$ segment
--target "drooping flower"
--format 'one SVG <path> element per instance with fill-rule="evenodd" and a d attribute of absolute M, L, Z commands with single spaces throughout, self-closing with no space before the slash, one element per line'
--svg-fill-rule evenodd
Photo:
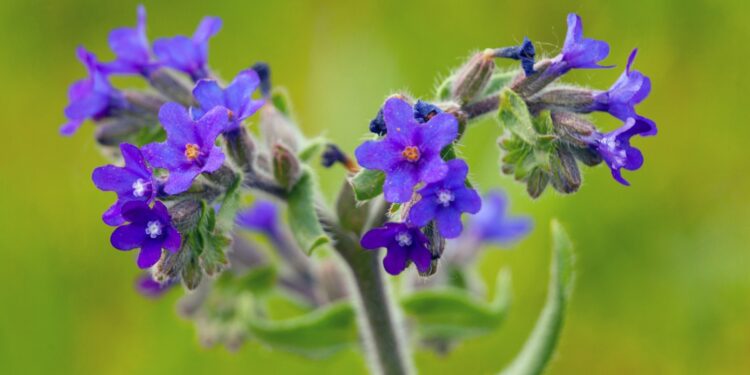
<path fill-rule="evenodd" d="M 509 217 L 507 212 L 508 202 L 507 198 L 503 192 L 499 190 L 492 190 L 483 196 L 481 210 L 476 214 L 470 217 L 467 227 L 467 235 L 470 236 L 483 243 L 494 243 L 505 245 L 518 240 L 528 234 L 531 230 L 533 226 L 532 220 L 527 217 Z"/>
<path fill-rule="evenodd" d="M 580 16 L 572 13 L 567 16 L 567 23 L 568 29 L 561 53 L 553 59 L 545 74 L 551 74 L 555 76 L 563 75 L 572 69 L 597 68 L 609 68 L 606 66 L 598 65 L 598 62 L 607 57 L 609 53 L 609 46 L 607 42 L 583 37 L 582 24 Z"/>
<path fill-rule="evenodd" d="M 420 272 L 428 272 L 432 258 L 429 248 L 429 242 L 427 238 L 418 228 L 408 226 L 402 223 L 386 223 L 383 227 L 375 228 L 367 232 L 361 239 L 361 246 L 366 249 L 377 249 L 383 247 L 387 248 L 387 253 L 383 261 L 384 268 L 390 275 L 397 275 L 405 269 L 410 261 L 414 263 L 417 268 Z"/>
<path fill-rule="evenodd" d="M 634 49 L 630 55 L 625 70 L 608 91 L 600 92 L 593 95 L 594 102 L 591 109 L 598 111 L 604 111 L 608 112 L 620 120 L 625 121 L 631 117 L 637 117 L 634 106 L 641 102 L 649 95 L 651 87 L 651 83 L 649 78 L 638 71 L 630 69 L 637 53 L 637 49 Z M 654 124 L 652 129 L 642 134 L 644 136 L 655 135 L 657 131 L 655 124 Z"/>
<path fill-rule="evenodd" d="M 143 146 L 142 150 L 148 161 L 153 167 L 167 169 L 170 173 L 163 190 L 168 194 L 176 194 L 186 191 L 191 185 L 193 180 L 201 173 L 209 173 L 217 170 L 223 165 L 225 157 L 220 147 L 215 145 L 216 138 L 229 126 L 227 108 L 217 107 L 211 110 L 198 120 L 193 122 L 185 108 L 176 103 L 167 103 L 160 108 L 159 119 L 167 134 L 167 140 L 162 143 L 153 143 Z"/>
<path fill-rule="evenodd" d="M 107 116 L 113 109 L 125 108 L 127 104 L 121 92 L 113 87 L 109 82 L 103 67 L 97 60 L 95 56 L 82 47 L 77 48 L 77 57 L 86 67 L 88 71 L 88 77 L 72 84 L 68 90 L 69 103 L 64 112 L 69 121 L 60 128 L 60 134 L 69 136 L 75 133 L 86 119 L 97 119 Z"/>
<path fill-rule="evenodd" d="M 244 120 L 256 112 L 266 101 L 262 99 L 258 100 L 252 100 L 252 93 L 257 89 L 260 82 L 258 75 L 254 70 L 248 69 L 240 73 L 226 88 L 222 89 L 215 80 L 201 79 L 192 92 L 200 107 L 191 107 L 190 110 L 191 117 L 195 120 L 200 119 L 205 113 L 218 106 L 224 107 L 230 111 L 230 126 L 227 131 L 237 129 Z"/>
<path fill-rule="evenodd" d="M 105 65 L 109 72 L 125 74 L 139 74 L 144 76 L 148 76 L 152 70 L 159 65 L 152 61 L 149 49 L 149 43 L 146 33 L 146 15 L 145 8 L 140 4 L 137 9 L 137 22 L 136 27 L 122 27 L 114 29 L 110 32 L 108 40 L 111 50 L 116 54 L 116 60 Z"/>
<path fill-rule="evenodd" d="M 125 204 L 122 209 L 122 215 L 129 224 L 118 227 L 111 235 L 110 242 L 116 249 L 125 251 L 137 248 L 141 249 L 136 263 L 142 269 L 151 267 L 157 263 L 161 256 L 163 248 L 173 252 L 180 251 L 181 235 L 172 224 L 170 215 L 163 203 L 157 200 L 151 208 L 146 202 L 138 201 L 133 201 Z"/>
<path fill-rule="evenodd" d="M 102 218 L 105 223 L 112 226 L 118 226 L 125 222 L 121 214 L 122 207 L 127 203 L 133 201 L 152 202 L 157 192 L 157 186 L 151 168 L 147 165 L 141 152 L 136 146 L 122 142 L 120 146 L 124 161 L 124 167 L 109 165 L 96 168 L 93 172 L 92 179 L 96 187 L 103 191 L 114 191 L 117 195 L 117 201 L 103 214 Z"/>
<path fill-rule="evenodd" d="M 409 221 L 414 225 L 420 227 L 427 225 L 430 221 L 435 220 L 440 234 L 446 238 L 454 238 L 459 236 L 463 229 L 461 216 L 464 212 L 475 214 L 480 210 L 482 202 L 476 191 L 465 186 L 465 182 L 468 172 L 468 166 L 464 160 L 454 159 L 447 162 L 449 169 L 444 179 L 427 185 L 417 192 L 422 198 L 412 206 L 409 212 Z"/>
<path fill-rule="evenodd" d="M 619 182 L 624 185 L 628 186 L 630 184 L 622 177 L 620 169 L 622 168 L 633 171 L 639 169 L 642 165 L 644 160 L 641 151 L 630 145 L 630 138 L 636 135 L 642 135 L 651 133 L 654 128 L 653 123 L 649 120 L 642 117 L 631 117 L 626 120 L 623 126 L 611 132 L 602 134 L 597 132 L 592 135 L 586 140 L 591 148 L 599 154 L 611 170 L 612 176 Z"/>
<path fill-rule="evenodd" d="M 386 200 L 390 202 L 407 202 L 411 197 L 414 186 L 421 182 L 430 183 L 443 179 L 448 170 L 447 164 L 441 159 L 440 151 L 457 137 L 458 125 L 456 118 L 447 113 L 439 113 L 422 125 L 414 119 L 413 109 L 407 102 L 396 97 L 387 100 L 383 109 L 384 120 L 387 127 L 387 134 L 384 139 L 377 141 L 366 141 L 355 150 L 355 155 L 360 165 L 366 168 L 384 171 L 386 175 L 383 191 Z"/>
<path fill-rule="evenodd" d="M 280 226 L 278 206 L 271 201 L 257 200 L 252 206 L 237 213 L 235 222 L 239 227 L 265 235 L 270 239 L 280 238 L 282 230 Z"/>
<path fill-rule="evenodd" d="M 324 167 L 329 168 L 333 166 L 334 164 L 339 163 L 345 167 L 348 171 L 352 173 L 356 173 L 359 169 L 357 163 L 346 154 L 335 144 L 329 143 L 326 147 L 321 156 L 321 163 Z"/>
<path fill-rule="evenodd" d="M 216 17 L 205 17 L 201 22 L 191 38 L 184 36 L 177 36 L 169 38 L 161 38 L 156 40 L 153 45 L 153 50 L 160 63 L 188 74 L 195 82 L 208 76 L 207 62 L 208 46 L 208 40 L 221 29 L 222 23 L 221 19 Z"/>

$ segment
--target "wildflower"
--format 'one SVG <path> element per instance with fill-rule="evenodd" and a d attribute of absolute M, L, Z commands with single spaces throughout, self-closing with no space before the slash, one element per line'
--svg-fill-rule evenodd
<path fill-rule="evenodd" d="M 591 149 L 597 152 L 607 164 L 611 170 L 613 178 L 622 184 L 628 186 L 629 184 L 621 175 L 621 168 L 632 171 L 639 169 L 642 165 L 644 160 L 641 151 L 630 145 L 630 138 L 635 135 L 642 135 L 651 133 L 655 129 L 651 121 L 642 117 L 630 117 L 625 122 L 623 126 L 611 132 L 604 134 L 597 132 L 588 137 L 587 141 Z"/>
<path fill-rule="evenodd" d="M 215 80 L 201 79 L 192 92 L 200 107 L 190 107 L 190 116 L 195 120 L 200 119 L 205 113 L 218 106 L 224 107 L 230 111 L 230 126 L 227 131 L 234 130 L 238 128 L 242 121 L 256 112 L 264 104 L 265 100 L 252 100 L 252 93 L 257 89 L 260 82 L 258 75 L 255 71 L 249 69 L 240 73 L 226 88 L 222 89 Z"/>
<path fill-rule="evenodd" d="M 334 144 L 327 144 L 325 149 L 321 156 L 321 163 L 324 167 L 329 168 L 338 163 L 342 164 L 348 171 L 352 173 L 356 173 L 359 169 L 359 167 L 355 161 L 353 160 L 338 147 Z"/>
<path fill-rule="evenodd" d="M 282 230 L 280 226 L 278 209 L 277 205 L 269 201 L 264 201 L 260 200 L 255 202 L 251 207 L 238 212 L 235 221 L 238 226 L 245 229 L 260 233 L 266 236 L 270 239 L 276 239 L 281 238 Z"/>
<path fill-rule="evenodd" d="M 220 147 L 215 145 L 216 138 L 229 126 L 227 110 L 222 107 L 217 107 L 211 110 L 198 120 L 194 121 L 190 118 L 186 109 L 176 103 L 167 103 L 160 108 L 159 119 L 167 133 L 167 140 L 162 143 L 153 143 L 143 146 L 142 150 L 146 158 L 153 167 L 168 169 L 169 177 L 165 183 L 164 190 L 167 194 L 176 194 L 186 191 L 191 185 L 193 180 L 201 173 L 209 173 L 217 170 L 223 165 L 225 157 Z"/>
<path fill-rule="evenodd" d="M 96 187 L 103 191 L 112 191 L 117 193 L 117 201 L 103 214 L 102 218 L 105 223 L 112 226 L 120 225 L 125 222 L 121 212 L 123 205 L 132 201 L 141 201 L 147 203 L 151 203 L 156 195 L 157 189 L 151 168 L 147 165 L 141 152 L 136 146 L 123 142 L 120 147 L 124 162 L 124 167 L 119 167 L 112 165 L 103 166 L 95 169 L 92 175 L 92 179 Z"/>
<path fill-rule="evenodd" d="M 156 40 L 153 45 L 153 50 L 160 63 L 188 74 L 195 82 L 208 76 L 207 62 L 208 44 L 209 39 L 221 29 L 222 23 L 221 19 L 214 17 L 205 17 L 201 22 L 191 38 L 184 36 L 177 36 L 170 38 L 161 38 Z"/>
<path fill-rule="evenodd" d="M 483 196 L 481 210 L 471 217 L 467 225 L 467 235 L 471 236 L 483 243 L 496 243 L 504 245 L 518 240 L 526 235 L 531 231 L 533 224 L 530 218 L 526 217 L 509 217 L 507 212 L 508 200 L 504 193 L 499 190 L 493 190 Z"/>
<path fill-rule="evenodd" d="M 137 264 L 142 269 L 150 267 L 157 263 L 161 256 L 162 248 L 175 252 L 180 251 L 181 235 L 172 225 L 170 215 L 163 203 L 156 201 L 151 209 L 146 202 L 138 201 L 133 201 L 125 204 L 122 208 L 122 215 L 129 224 L 118 227 L 112 234 L 110 239 L 112 246 L 119 250 L 129 250 L 140 248 Z"/>
<path fill-rule="evenodd" d="M 409 212 L 409 221 L 414 225 L 420 227 L 427 225 L 430 221 L 435 220 L 440 234 L 446 238 L 454 238 L 459 236 L 463 228 L 461 218 L 462 212 L 477 213 L 481 207 L 481 199 L 475 190 L 466 187 L 465 182 L 468 172 L 468 166 L 464 160 L 454 159 L 447 162 L 449 169 L 444 179 L 426 186 L 417 192 L 422 198 L 412 206 Z"/>
<path fill-rule="evenodd" d="M 87 118 L 96 120 L 105 117 L 114 109 L 123 108 L 127 105 L 121 92 L 116 89 L 111 85 L 101 64 L 97 61 L 96 56 L 81 47 L 77 48 L 77 58 L 86 66 L 89 76 L 72 84 L 68 90 L 69 104 L 65 109 L 65 115 L 69 121 L 60 128 L 60 134 L 67 136 L 73 135 Z"/>
<path fill-rule="evenodd" d="M 553 59 L 545 74 L 556 76 L 560 76 L 572 69 L 593 68 L 609 68 L 606 66 L 601 66 L 597 63 L 605 58 L 609 53 L 609 46 L 606 42 L 583 37 L 582 26 L 582 22 L 580 16 L 572 13 L 567 16 L 567 21 L 568 29 L 561 53 Z"/>
<path fill-rule="evenodd" d="M 414 118 L 412 107 L 402 99 L 394 97 L 386 102 L 383 109 L 384 120 L 387 127 L 387 134 L 383 140 L 365 142 L 355 150 L 355 155 L 360 165 L 366 168 L 380 170 L 386 174 L 383 191 L 386 200 L 390 202 L 407 202 L 411 197 L 413 189 L 419 182 L 430 183 L 441 180 L 448 171 L 447 164 L 441 158 L 440 151 L 457 137 L 458 127 L 457 120 L 451 114 L 439 113 L 424 124 L 419 124 Z"/>
<path fill-rule="evenodd" d="M 115 73 L 140 74 L 147 77 L 158 65 L 152 62 L 149 50 L 149 42 L 146 35 L 146 14 L 144 6 L 140 5 L 137 9 L 137 22 L 136 27 L 123 27 L 114 29 L 110 32 L 108 40 L 111 50 L 116 54 L 116 60 L 105 65 L 110 71 Z"/>
<path fill-rule="evenodd" d="M 429 250 L 429 242 L 427 238 L 418 228 L 408 226 L 402 223 L 386 223 L 383 227 L 375 228 L 367 232 L 361 239 L 361 246 L 366 249 L 377 249 L 383 247 L 387 248 L 387 253 L 383 261 L 384 268 L 390 275 L 398 275 L 408 266 L 408 262 L 412 261 L 420 272 L 426 272 L 429 270 L 432 256 Z"/>
<path fill-rule="evenodd" d="M 649 78 L 638 71 L 630 70 L 638 49 L 634 49 L 630 55 L 625 70 L 608 91 L 596 93 L 593 97 L 594 101 L 591 110 L 604 111 L 608 112 L 619 119 L 625 121 L 631 117 L 635 117 L 636 113 L 634 107 L 641 102 L 649 95 L 651 87 L 651 83 Z M 652 129 L 641 135 L 655 135 L 657 130 L 654 124 Z"/>
<path fill-rule="evenodd" d="M 443 112 L 440 108 L 433 104 L 419 100 L 418 99 L 414 107 L 414 117 L 417 122 L 421 123 L 425 123 L 433 117 L 438 114 Z"/>

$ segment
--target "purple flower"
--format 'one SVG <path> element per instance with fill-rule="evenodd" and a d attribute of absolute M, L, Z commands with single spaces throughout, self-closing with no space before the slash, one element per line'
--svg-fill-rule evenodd
<path fill-rule="evenodd" d="M 281 237 L 281 229 L 279 225 L 279 215 L 277 205 L 269 201 L 257 200 L 251 207 L 238 212 L 236 217 L 235 222 L 239 227 L 263 234 L 272 239 L 276 239 Z"/>
<path fill-rule="evenodd" d="M 116 192 L 118 199 L 102 216 L 103 221 L 108 225 L 115 226 L 121 225 L 125 221 L 121 214 L 122 206 L 129 202 L 138 201 L 148 203 L 152 202 L 157 192 L 156 184 L 151 168 L 147 166 L 140 150 L 135 146 L 123 142 L 120 146 L 125 165 L 121 167 L 110 165 L 97 168 L 93 171 L 92 179 L 96 187 L 103 191 L 111 191 Z"/>
<path fill-rule="evenodd" d="M 221 19 L 216 17 L 205 17 L 200 24 L 191 38 L 183 36 L 177 36 L 170 38 L 161 38 L 156 40 L 153 45 L 154 52 L 160 62 L 168 66 L 181 71 L 191 76 L 194 81 L 208 77 L 207 63 L 208 43 L 209 39 L 221 29 L 222 23 Z"/>
<path fill-rule="evenodd" d="M 654 130 L 653 122 L 643 117 L 631 117 L 626 120 L 623 126 L 616 130 L 605 134 L 599 133 L 595 133 L 586 140 L 592 149 L 599 153 L 611 170 L 612 176 L 619 182 L 624 185 L 628 186 L 629 184 L 621 175 L 620 169 L 624 168 L 631 171 L 639 169 L 642 165 L 644 160 L 641 152 L 630 144 L 630 138 L 635 135 L 641 135 L 648 134 Z"/>
<path fill-rule="evenodd" d="M 361 239 L 361 246 L 366 249 L 377 249 L 383 247 L 387 248 L 387 253 L 383 261 L 384 268 L 390 275 L 397 275 L 407 267 L 409 261 L 413 262 L 420 272 L 428 272 L 432 258 L 429 248 L 429 242 L 427 238 L 418 228 L 408 226 L 402 223 L 386 223 L 383 227 L 375 228 L 370 230 Z"/>
<path fill-rule="evenodd" d="M 264 104 L 265 100 L 252 100 L 252 93 L 257 89 L 260 82 L 258 75 L 255 71 L 250 69 L 242 72 L 223 90 L 215 80 L 209 80 L 203 79 L 198 82 L 193 91 L 193 94 L 200 107 L 191 107 L 190 110 L 191 117 L 196 120 L 202 117 L 205 113 L 218 106 L 224 107 L 230 111 L 231 126 L 226 130 L 232 130 L 237 129 L 242 121 L 253 114 Z"/>
<path fill-rule="evenodd" d="M 628 59 L 626 69 L 616 82 L 612 86 L 608 91 L 595 94 L 592 110 L 608 112 L 620 120 L 625 121 L 629 118 L 637 116 L 634 107 L 641 102 L 649 95 L 651 87 L 650 79 L 639 71 L 631 70 L 631 66 L 637 53 L 637 49 L 634 49 Z M 642 134 L 644 136 L 655 135 L 657 131 L 655 124 L 651 123 L 653 125 L 652 129 Z"/>
<path fill-rule="evenodd" d="M 497 49 L 494 55 L 496 57 L 508 58 L 521 61 L 522 67 L 526 76 L 529 76 L 535 73 L 534 69 L 535 57 L 535 48 L 532 42 L 525 36 L 521 45 Z"/>
<path fill-rule="evenodd" d="M 383 191 L 388 202 L 407 202 L 411 197 L 414 186 L 421 182 L 428 183 L 436 182 L 443 178 L 448 171 L 447 164 L 441 158 L 440 151 L 457 137 L 458 123 L 452 115 L 445 113 L 438 113 L 423 125 L 415 120 L 412 107 L 402 99 L 393 97 L 386 102 L 383 109 L 384 118 L 387 128 L 387 134 L 383 140 L 365 142 L 355 150 L 355 155 L 360 165 L 366 168 L 384 171 L 386 175 Z"/>
<path fill-rule="evenodd" d="M 97 119 L 107 116 L 112 109 L 123 108 L 127 105 L 122 94 L 110 84 L 102 66 L 97 60 L 96 56 L 81 47 L 77 48 L 77 58 L 86 66 L 89 76 L 72 84 L 69 89 L 68 94 L 70 103 L 65 109 L 65 115 L 69 121 L 60 128 L 60 134 L 67 136 L 73 135 L 86 119 Z"/>
<path fill-rule="evenodd" d="M 112 234 L 110 240 L 112 246 L 119 250 L 131 250 L 137 248 L 141 249 L 138 257 L 137 264 L 142 269 L 151 267 L 158 262 L 161 256 L 161 248 L 174 252 L 180 251 L 181 235 L 172 225 L 170 215 L 163 203 L 156 201 L 151 209 L 146 202 L 138 201 L 133 201 L 125 204 L 122 209 L 122 215 L 130 224 L 118 227 Z"/>
<path fill-rule="evenodd" d="M 162 106 L 159 113 L 159 119 L 167 133 L 167 140 L 162 143 L 154 143 L 143 146 L 142 150 L 146 158 L 153 167 L 169 169 L 169 177 L 165 183 L 164 190 L 167 194 L 176 194 L 186 191 L 191 185 L 193 180 L 201 173 L 209 173 L 218 169 L 223 165 L 225 157 L 220 147 L 215 145 L 216 138 L 229 126 L 227 109 L 222 107 L 214 108 L 197 121 L 193 121 L 185 108 L 176 103 L 167 103 Z"/>
<path fill-rule="evenodd" d="M 146 15 L 145 8 L 140 4 L 137 9 L 137 22 L 136 27 L 123 27 L 112 30 L 109 35 L 108 41 L 111 49 L 115 54 L 117 58 L 113 62 L 106 64 L 106 68 L 113 73 L 138 74 L 148 76 L 152 70 L 156 68 L 158 64 L 152 63 L 149 48 L 149 43 L 146 34 Z"/>
<path fill-rule="evenodd" d="M 163 284 L 154 280 L 150 273 L 146 272 L 138 277 L 135 284 L 136 290 L 145 297 L 155 299 L 160 297 L 172 288 L 176 284 L 178 279 L 171 279 Z"/>
<path fill-rule="evenodd" d="M 468 172 L 468 165 L 463 160 L 455 159 L 447 162 L 449 169 L 444 179 L 426 186 L 417 192 L 422 198 L 410 208 L 409 215 L 410 224 L 420 227 L 427 225 L 430 221 L 435 220 L 440 234 L 446 238 L 455 238 L 459 236 L 463 228 L 461 217 L 463 212 L 474 214 L 480 210 L 482 201 L 476 191 L 466 187 L 465 182 Z"/>
<path fill-rule="evenodd" d="M 425 123 L 429 121 L 433 117 L 437 114 L 444 112 L 440 108 L 433 104 L 419 100 L 418 99 L 414 107 L 414 117 L 417 122 L 421 123 Z"/>
<path fill-rule="evenodd" d="M 572 13 L 567 16 L 568 30 L 561 53 L 553 59 L 550 66 L 545 74 L 552 74 L 556 76 L 562 75 L 575 68 L 609 68 L 606 66 L 601 66 L 597 63 L 605 58 L 609 53 L 609 46 L 606 42 L 583 37 L 581 17 Z"/>
<path fill-rule="evenodd" d="M 483 197 L 481 210 L 477 214 L 472 216 L 467 226 L 467 233 L 481 242 L 488 243 L 492 243 L 507 244 L 516 241 L 525 236 L 532 230 L 533 223 L 529 217 L 508 217 L 507 212 L 508 202 L 507 198 L 503 192 L 499 190 L 494 190 L 489 192 Z"/>

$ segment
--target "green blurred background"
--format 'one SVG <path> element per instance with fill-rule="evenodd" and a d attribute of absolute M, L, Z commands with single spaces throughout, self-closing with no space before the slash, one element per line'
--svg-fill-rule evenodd
<path fill-rule="evenodd" d="M 565 36 L 565 14 L 574 11 L 583 17 L 586 35 L 611 42 L 612 50 L 606 63 L 619 65 L 613 70 L 575 72 L 568 80 L 606 89 L 619 75 L 631 48 L 641 48 L 635 67 L 653 78 L 653 92 L 638 111 L 658 121 L 659 136 L 634 140 L 647 159 L 641 171 L 626 174 L 633 187 L 618 186 L 604 166 L 586 170 L 584 187 L 572 197 L 549 192 L 532 202 L 519 184 L 497 174 L 496 126 L 488 120 L 469 131 L 464 151 L 480 188 L 504 187 L 513 197 L 512 211 L 531 214 L 538 225 L 532 235 L 511 251 L 489 251 L 481 260 L 482 277 L 490 281 L 502 265 L 512 267 L 515 295 L 510 317 L 498 332 L 466 342 L 445 358 L 420 350 L 416 364 L 424 374 L 496 372 L 516 354 L 542 307 L 548 275 L 548 219 L 560 217 L 577 245 L 577 284 L 560 346 L 548 373 L 585 373 L 734 374 L 750 372 L 750 192 L 747 107 L 748 71 L 749 8 L 744 1 L 555 2 L 505 1 L 297 1 L 147 2 L 150 38 L 191 33 L 203 14 L 223 17 L 225 27 L 211 43 L 210 64 L 225 78 L 261 59 L 273 66 L 275 84 L 287 86 L 306 134 L 324 133 L 348 150 L 354 149 L 386 94 L 403 89 L 429 98 L 438 76 L 444 76 L 473 50 L 510 45 L 528 36 L 547 54 L 556 53 Z M 96 191 L 89 179 L 91 170 L 105 162 L 94 145 L 90 123 L 71 139 L 57 137 L 68 85 L 86 73 L 73 56 L 76 45 L 83 44 L 105 59 L 112 57 L 105 43 L 110 28 L 135 24 L 135 1 L 1 1 L 0 6 L 0 71 L 3 89 L 0 114 L 3 137 L 0 165 L 0 245 L 3 256 L 0 285 L 0 373 L 150 374 L 253 373 L 363 373 L 367 367 L 354 348 L 319 363 L 250 343 L 237 353 L 199 347 L 192 325 L 174 315 L 175 292 L 159 302 L 142 299 L 132 288 L 137 271 L 132 258 L 108 247 L 109 230 L 99 219 L 114 197 Z M 331 196 L 343 173 L 323 171 L 323 186 Z M 601 116 L 603 127 L 612 128 L 616 122 Z"/>

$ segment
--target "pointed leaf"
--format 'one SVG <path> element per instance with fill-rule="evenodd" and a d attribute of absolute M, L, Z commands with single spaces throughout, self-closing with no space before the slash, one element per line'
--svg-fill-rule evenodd
<path fill-rule="evenodd" d="M 325 357 L 358 342 L 355 311 L 349 303 L 338 303 L 316 310 L 301 317 L 278 321 L 266 320 L 256 320 L 249 322 L 249 328 L 254 337 L 275 349 L 280 349 L 315 358 Z"/>
<path fill-rule="evenodd" d="M 506 375 L 536 375 L 542 373 L 553 354 L 563 326 L 565 310 L 572 290 L 573 282 L 573 263 L 574 257 L 570 240 L 565 231 L 558 221 L 553 220 L 551 224 L 552 230 L 552 249 L 551 276 L 546 304 L 532 332 L 521 351 L 514 360 L 501 374 Z"/>
<path fill-rule="evenodd" d="M 537 134 L 533 126 L 532 120 L 527 107 L 523 99 L 510 89 L 504 89 L 500 94 L 500 100 L 498 114 L 498 119 L 501 125 L 520 138 L 527 143 L 532 145 L 536 143 Z"/>

